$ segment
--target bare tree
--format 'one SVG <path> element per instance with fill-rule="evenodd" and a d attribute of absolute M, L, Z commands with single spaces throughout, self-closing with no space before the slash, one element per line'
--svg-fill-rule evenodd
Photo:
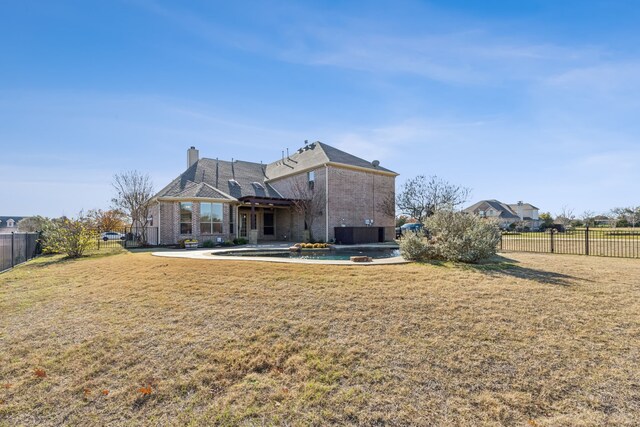
<path fill-rule="evenodd" d="M 141 233 L 140 237 L 143 244 L 147 243 L 146 228 L 149 221 L 150 204 L 150 200 L 154 192 L 152 183 L 148 175 L 134 170 L 119 173 L 114 175 L 112 184 L 117 194 L 112 200 L 114 209 L 124 212 L 131 220 L 131 228 L 136 227 L 140 227 Z"/>
<path fill-rule="evenodd" d="M 293 178 L 289 182 L 288 192 L 293 202 L 293 207 L 296 212 L 303 216 L 309 235 L 310 240 L 314 240 L 312 229 L 315 219 L 322 215 L 325 204 L 324 191 L 317 189 L 314 182 L 305 180 L 298 176 Z"/>
<path fill-rule="evenodd" d="M 378 204 L 378 208 L 379 212 L 386 216 L 396 219 L 396 203 L 395 194 L 390 193 L 385 196 L 382 199 Z"/>
<path fill-rule="evenodd" d="M 623 207 L 615 208 L 610 211 L 618 217 L 618 218 L 626 220 L 631 226 L 635 228 L 636 224 L 640 223 L 640 206 L 631 206 L 627 207 Z"/>
<path fill-rule="evenodd" d="M 593 211 L 589 210 L 585 210 L 581 215 L 581 219 L 585 226 L 589 226 L 590 227 L 595 225 L 595 219 L 596 213 Z"/>
<path fill-rule="evenodd" d="M 559 224 L 566 228 L 571 225 L 571 222 L 575 219 L 574 210 L 565 205 L 557 215 L 555 215 L 555 223 Z"/>
<path fill-rule="evenodd" d="M 396 203 L 400 211 L 422 222 L 438 210 L 453 210 L 465 203 L 469 198 L 471 189 L 457 185 L 452 184 L 436 176 L 430 176 L 420 175 L 406 181 L 403 185 L 397 197 Z"/>

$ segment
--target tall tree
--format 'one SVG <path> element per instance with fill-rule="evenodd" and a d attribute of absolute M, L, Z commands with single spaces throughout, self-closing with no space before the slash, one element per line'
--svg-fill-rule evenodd
<path fill-rule="evenodd" d="M 545 228 L 545 229 L 553 225 L 554 221 L 554 220 L 550 212 L 544 212 L 539 215 L 540 222 L 541 220 L 542 224 L 541 222 L 541 228 Z"/>
<path fill-rule="evenodd" d="M 150 205 L 150 200 L 154 193 L 153 186 L 148 174 L 143 174 L 135 170 L 118 173 L 114 175 L 112 185 L 116 192 L 116 196 L 112 200 L 114 209 L 124 212 L 131 220 L 131 227 L 139 227 L 142 243 L 147 243 L 146 227 L 149 221 Z"/>
<path fill-rule="evenodd" d="M 398 208 L 401 212 L 422 222 L 427 218 L 439 210 L 454 210 L 469 200 L 470 192 L 470 188 L 452 184 L 436 176 L 431 176 L 419 175 L 414 178 L 407 180 L 403 185 L 397 197 L 396 203 Z"/>
<path fill-rule="evenodd" d="M 93 209 L 88 211 L 87 216 L 93 226 L 101 232 L 120 230 L 126 227 L 126 222 L 125 224 L 126 216 L 122 211 L 114 209 L 104 211 L 101 209 Z"/>

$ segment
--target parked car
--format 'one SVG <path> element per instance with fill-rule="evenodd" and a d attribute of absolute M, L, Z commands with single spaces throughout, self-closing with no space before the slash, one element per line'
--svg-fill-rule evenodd
<path fill-rule="evenodd" d="M 408 223 L 400 227 L 401 229 L 401 233 L 403 234 L 409 231 L 416 232 L 422 231 L 424 227 L 423 224 L 419 223 Z"/>
<path fill-rule="evenodd" d="M 123 240 L 127 239 L 125 234 L 111 231 L 107 231 L 109 232 L 104 232 L 100 234 L 100 239 L 105 241 L 112 240 Z"/>

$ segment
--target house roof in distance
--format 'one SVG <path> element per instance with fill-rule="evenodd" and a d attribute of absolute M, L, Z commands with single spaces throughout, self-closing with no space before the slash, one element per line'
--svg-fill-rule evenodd
<path fill-rule="evenodd" d="M 267 179 L 272 180 L 281 178 L 296 173 L 316 168 L 327 164 L 331 164 L 349 166 L 387 174 L 398 175 L 398 174 L 379 165 L 379 162 L 371 162 L 350 154 L 321 142 L 318 141 L 307 145 L 278 161 L 268 164 L 266 171 Z"/>
<path fill-rule="evenodd" d="M 499 217 L 506 219 L 519 219 L 519 216 L 506 204 L 494 199 L 489 200 L 483 200 L 476 203 L 463 210 L 466 212 L 475 214 L 481 208 L 485 207 L 489 207 L 495 210 L 500 213 Z M 487 210 L 486 208 L 481 210 Z"/>
<path fill-rule="evenodd" d="M 17 227 L 17 223 L 22 219 L 26 217 L 22 216 L 0 216 L 0 228 L 4 229 L 8 228 L 7 225 L 8 220 L 12 219 L 14 222 L 14 228 Z"/>

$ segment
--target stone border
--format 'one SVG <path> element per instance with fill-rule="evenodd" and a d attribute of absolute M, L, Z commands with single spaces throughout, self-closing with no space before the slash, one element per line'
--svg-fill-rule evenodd
<path fill-rule="evenodd" d="M 253 246 L 249 247 L 234 249 L 225 248 L 215 249 L 181 250 L 173 251 L 153 252 L 151 255 L 161 257 L 182 258 L 203 260 L 238 261 L 252 261 L 284 263 L 330 265 L 368 266 L 375 265 L 382 265 L 405 264 L 410 262 L 400 256 L 390 258 L 374 259 L 370 262 L 365 263 L 363 262 L 358 263 L 347 260 L 317 260 L 286 258 L 264 257 L 247 257 L 235 256 L 213 255 L 218 252 L 238 252 L 259 250 L 262 251 L 273 251 L 282 252 L 283 248 Z M 355 248 L 361 246 L 350 246 Z M 369 244 L 368 248 L 373 248 Z"/>

